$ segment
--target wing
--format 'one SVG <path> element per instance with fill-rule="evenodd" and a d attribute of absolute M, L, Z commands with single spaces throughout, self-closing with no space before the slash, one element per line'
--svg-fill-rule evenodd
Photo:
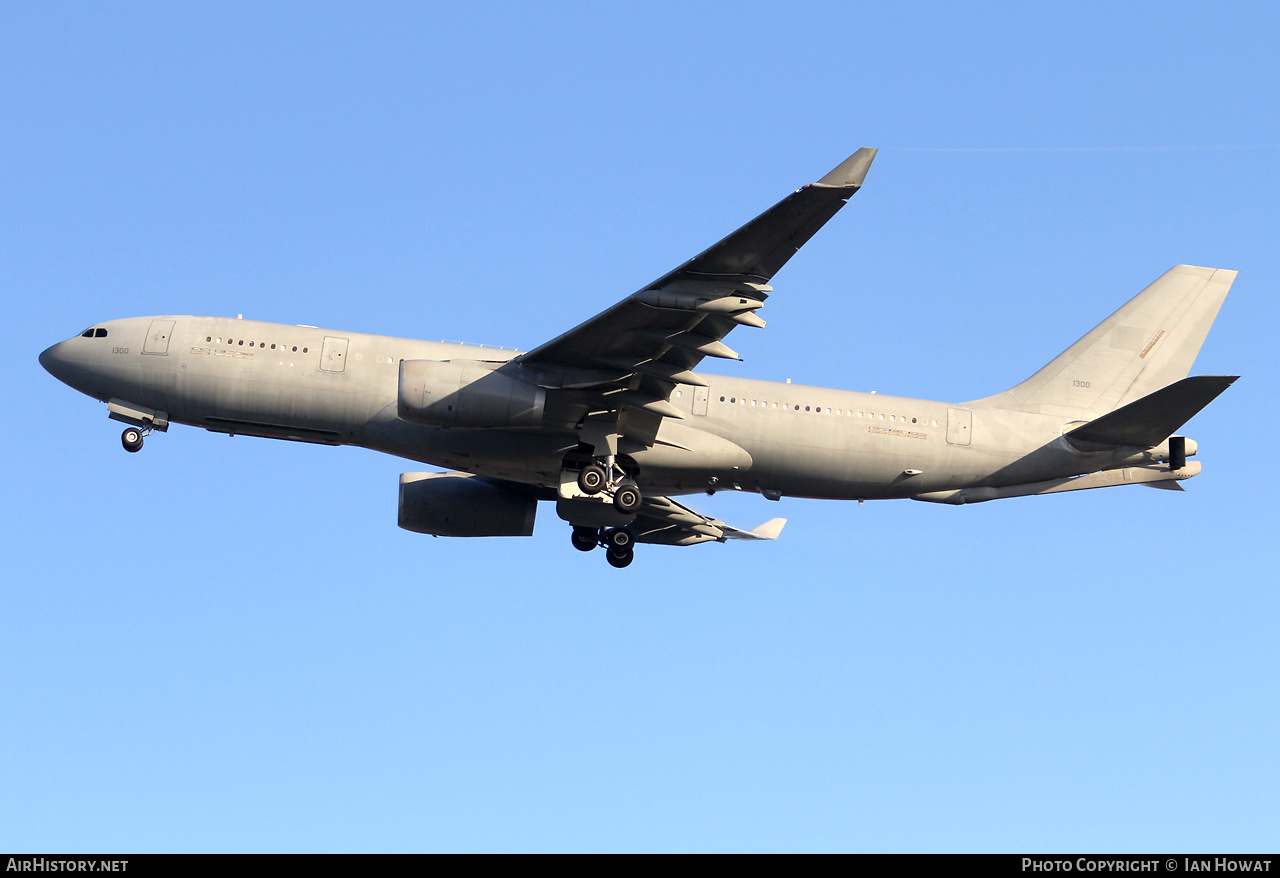
<path fill-rule="evenodd" d="M 636 542 L 672 545 L 687 545 L 714 540 L 722 542 L 728 539 L 767 540 L 777 539 L 787 519 L 775 518 L 750 531 L 741 530 L 728 525 L 724 522 L 701 514 L 667 497 L 646 497 L 630 529 L 635 536 Z"/>
<path fill-rule="evenodd" d="M 769 293 L 771 278 L 860 188 L 877 150 L 863 147 L 814 184 L 806 185 L 694 258 L 576 328 L 512 360 L 502 368 L 528 382 L 559 393 L 556 401 L 566 425 L 581 422 L 584 414 L 614 422 L 628 413 L 631 429 L 622 431 L 645 442 L 644 433 L 653 433 L 660 418 L 682 416 L 667 400 L 677 383 L 702 384 L 691 371 L 704 357 L 739 358 L 722 340 L 736 325 L 765 326 L 756 313 Z"/>

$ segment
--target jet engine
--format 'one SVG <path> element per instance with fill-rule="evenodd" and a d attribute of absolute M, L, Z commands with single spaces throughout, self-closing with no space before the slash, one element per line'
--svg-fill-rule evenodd
<path fill-rule="evenodd" d="M 398 523 L 401 528 L 415 532 L 443 536 L 530 536 L 533 532 L 537 502 L 535 498 L 516 489 L 486 481 L 470 474 L 452 473 L 402 473 L 400 478 Z"/>
<path fill-rule="evenodd" d="M 397 413 L 402 420 L 430 426 L 472 428 L 536 427 L 540 425 L 545 405 L 545 390 L 495 370 L 496 364 L 464 360 L 452 361 L 408 360 L 400 363 Z"/>

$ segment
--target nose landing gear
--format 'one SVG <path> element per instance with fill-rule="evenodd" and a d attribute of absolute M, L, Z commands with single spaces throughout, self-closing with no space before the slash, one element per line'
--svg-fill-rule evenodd
<path fill-rule="evenodd" d="M 124 450 L 130 453 L 136 453 L 143 447 L 145 434 L 142 429 L 135 427 L 128 427 L 121 433 L 121 440 Z"/>
<path fill-rule="evenodd" d="M 121 434 L 122 447 L 129 453 L 136 453 L 142 448 L 145 436 L 149 435 L 153 430 L 167 431 L 169 424 L 167 413 L 154 410 L 116 399 L 111 399 L 108 403 L 108 416 L 113 420 L 124 422 L 127 426 Z"/>

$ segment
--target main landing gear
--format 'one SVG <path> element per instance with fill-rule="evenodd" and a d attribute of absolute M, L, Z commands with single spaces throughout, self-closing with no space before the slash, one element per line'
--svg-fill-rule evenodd
<path fill-rule="evenodd" d="M 594 528 L 582 526 L 574 526 L 571 538 L 573 546 L 580 551 L 588 552 L 599 546 L 606 548 L 606 559 L 610 565 L 616 568 L 624 568 L 631 564 L 634 558 L 634 537 L 630 531 L 625 528 Z"/>
<path fill-rule="evenodd" d="M 634 481 L 625 477 L 625 473 L 616 465 L 611 457 L 605 459 L 604 463 L 592 462 L 583 467 L 578 475 L 577 481 L 579 489 L 585 494 L 592 495 L 611 491 L 613 504 L 620 513 L 630 515 L 638 511 L 643 501 L 642 493 Z"/>
<path fill-rule="evenodd" d="M 124 450 L 130 453 L 137 453 L 143 446 L 146 433 L 143 429 L 135 427 L 128 427 L 121 433 L 121 440 Z"/>

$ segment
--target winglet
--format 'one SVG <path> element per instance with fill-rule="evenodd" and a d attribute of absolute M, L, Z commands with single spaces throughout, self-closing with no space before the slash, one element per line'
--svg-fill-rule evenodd
<path fill-rule="evenodd" d="M 777 539 L 787 521 L 785 518 L 774 518 L 748 532 L 757 539 L 773 540 Z"/>
<path fill-rule="evenodd" d="M 856 190 L 861 187 L 868 171 L 877 153 L 877 148 L 865 148 L 860 149 L 813 185 L 818 186 L 836 188 L 852 188 Z"/>
<path fill-rule="evenodd" d="M 749 540 L 774 540 L 779 536 L 787 520 L 783 518 L 774 518 L 751 530 L 741 530 L 718 521 L 714 524 L 720 528 L 724 539 Z"/>

